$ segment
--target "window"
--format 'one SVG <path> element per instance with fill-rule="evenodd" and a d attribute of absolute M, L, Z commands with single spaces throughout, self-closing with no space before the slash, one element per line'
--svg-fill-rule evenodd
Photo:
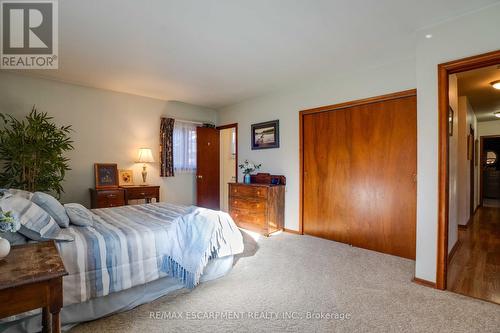
<path fill-rule="evenodd" d="M 189 123 L 176 120 L 174 124 L 173 135 L 173 150 L 174 170 L 177 172 L 195 172 L 196 168 L 196 124 Z"/>

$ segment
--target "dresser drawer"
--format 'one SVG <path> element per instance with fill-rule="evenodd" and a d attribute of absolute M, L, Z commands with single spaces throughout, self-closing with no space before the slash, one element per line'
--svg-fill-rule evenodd
<path fill-rule="evenodd" d="M 260 228 L 264 228 L 266 223 L 265 216 L 266 215 L 253 212 L 251 210 L 243 209 L 239 209 L 231 207 L 230 210 L 230 214 L 233 219 L 237 225 L 244 228 L 249 227 L 256 228 L 254 227 Z"/>
<path fill-rule="evenodd" d="M 248 210 L 252 211 L 256 213 L 264 213 L 267 208 L 267 201 L 257 197 L 257 198 L 240 197 L 236 196 L 230 196 L 229 201 L 230 207 L 237 209 Z"/>
<path fill-rule="evenodd" d="M 135 200 L 149 198 L 155 198 L 158 196 L 159 190 L 158 188 L 134 188 L 130 187 L 126 189 L 127 193 L 127 199 L 130 200 Z"/>
<path fill-rule="evenodd" d="M 123 190 L 98 190 L 96 196 L 95 208 L 102 208 L 122 206 L 125 205 L 125 198 Z"/>
<path fill-rule="evenodd" d="M 230 189 L 230 195 L 236 197 L 250 197 L 267 198 L 268 191 L 268 187 L 258 186 L 254 186 L 235 184 L 231 184 Z"/>

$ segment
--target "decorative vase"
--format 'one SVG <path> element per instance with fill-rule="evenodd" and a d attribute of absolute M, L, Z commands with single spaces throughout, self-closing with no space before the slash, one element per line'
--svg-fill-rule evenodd
<path fill-rule="evenodd" d="M 0 237 L 0 260 L 4 259 L 10 252 L 10 244 L 8 240 Z"/>
<path fill-rule="evenodd" d="M 244 182 L 245 184 L 249 184 L 251 183 L 251 179 L 250 174 L 245 174 L 244 177 Z"/>

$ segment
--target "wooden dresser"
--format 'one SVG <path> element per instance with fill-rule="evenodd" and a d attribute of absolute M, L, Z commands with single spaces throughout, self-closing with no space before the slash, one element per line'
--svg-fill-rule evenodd
<path fill-rule="evenodd" d="M 121 186 L 120 188 L 125 189 L 125 204 L 128 205 L 130 200 L 143 200 L 147 203 L 151 203 L 151 199 L 155 199 L 158 203 L 160 200 L 160 186 L 148 185 L 133 185 L 129 186 Z"/>
<path fill-rule="evenodd" d="M 284 223 L 285 178 L 284 176 L 274 176 L 267 174 L 259 174 L 252 177 L 252 184 L 236 183 L 229 183 L 229 213 L 238 226 L 247 229 L 258 232 L 268 237 L 272 233 L 283 229 Z M 279 179 L 277 184 L 270 183 L 272 179 Z"/>
<path fill-rule="evenodd" d="M 91 200 L 91 208 L 105 208 L 122 206 L 129 204 L 129 200 L 144 200 L 146 203 L 150 203 L 153 198 L 158 202 L 160 201 L 160 186 L 148 185 L 134 185 L 132 186 L 123 186 L 111 189 L 98 189 L 90 188 Z"/>

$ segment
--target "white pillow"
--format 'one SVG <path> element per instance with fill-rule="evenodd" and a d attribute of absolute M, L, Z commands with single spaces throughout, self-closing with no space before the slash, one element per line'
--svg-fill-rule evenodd
<path fill-rule="evenodd" d="M 6 190 L 6 192 L 16 196 L 19 196 L 29 200 L 31 200 L 33 193 L 31 192 L 19 189 L 15 189 L 11 188 L 11 189 Z"/>
<path fill-rule="evenodd" d="M 93 225 L 93 213 L 81 204 L 75 203 L 69 203 L 64 205 L 64 207 L 71 223 L 71 224 L 84 227 Z"/>
<path fill-rule="evenodd" d="M 5 194 L 0 200 L 0 208 L 5 211 L 12 211 L 14 218 L 19 219 L 21 224 L 21 228 L 18 232 L 31 239 L 37 241 L 50 240 L 50 239 L 67 241 L 71 241 L 74 239 L 69 235 L 62 234 L 59 226 L 51 216 L 41 208 L 31 201 L 21 197 L 9 194 Z"/>
<path fill-rule="evenodd" d="M 47 212 L 50 216 L 54 218 L 54 219 L 60 227 L 65 228 L 69 226 L 70 219 L 66 213 L 65 209 L 61 203 L 57 199 L 50 195 L 46 193 L 40 192 L 35 192 L 30 200 Z"/>

